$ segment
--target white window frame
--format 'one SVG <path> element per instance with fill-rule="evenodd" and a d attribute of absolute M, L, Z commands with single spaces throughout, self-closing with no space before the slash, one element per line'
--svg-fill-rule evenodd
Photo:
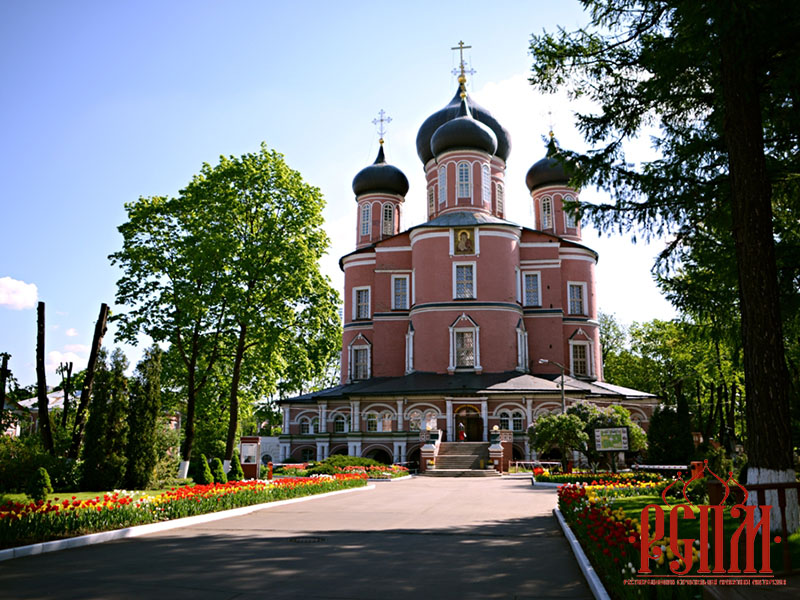
<path fill-rule="evenodd" d="M 573 377 L 583 377 L 590 378 L 594 376 L 594 366 L 592 358 L 593 355 L 592 350 L 593 346 L 590 341 L 577 341 L 569 340 L 570 352 L 570 375 Z M 577 373 L 575 369 L 575 348 L 579 346 L 583 347 L 586 354 L 586 373 Z"/>
<path fill-rule="evenodd" d="M 480 363 L 480 327 L 463 313 L 455 322 L 456 324 L 464 320 L 468 320 L 472 325 L 462 326 L 451 325 L 449 328 L 450 346 L 448 372 L 461 371 L 481 371 L 482 367 Z M 456 337 L 456 333 L 472 332 L 474 345 L 473 358 L 474 365 L 465 367 L 463 366 L 457 366 Z"/>
<path fill-rule="evenodd" d="M 435 210 L 435 192 L 434 187 L 432 184 L 428 190 L 428 216 L 430 217 L 434 214 Z"/>
<path fill-rule="evenodd" d="M 504 213 L 504 188 L 502 184 L 498 183 L 496 186 L 496 211 L 498 216 L 502 217 Z"/>
<path fill-rule="evenodd" d="M 438 177 L 438 201 L 440 205 L 446 204 L 447 196 L 447 169 L 446 165 L 439 166 Z"/>
<path fill-rule="evenodd" d="M 301 418 L 299 423 L 300 425 L 300 435 L 309 435 L 311 431 L 311 419 L 308 417 Z"/>
<path fill-rule="evenodd" d="M 334 415 L 333 422 L 333 433 L 347 433 L 348 431 L 349 420 L 344 413 L 339 412 Z M 337 427 L 339 423 L 343 425 L 340 431 Z"/>
<path fill-rule="evenodd" d="M 567 281 L 567 315 L 581 315 L 585 316 L 588 315 L 587 292 L 587 286 L 586 282 Z M 571 294 L 573 287 L 581 288 L 581 312 L 574 312 L 573 310 Z"/>
<path fill-rule="evenodd" d="M 520 322 L 516 329 L 517 339 L 517 370 L 523 372 L 528 372 L 528 334 L 524 327 L 524 323 Z"/>
<path fill-rule="evenodd" d="M 524 431 L 524 416 L 522 412 L 518 411 L 514 411 L 511 415 L 511 430 L 515 432 L 520 432 Z M 517 422 L 519 422 L 519 428 L 516 427 Z"/>
<path fill-rule="evenodd" d="M 360 381 L 368 379 L 371 377 L 371 346 L 363 343 L 353 344 L 349 347 L 349 362 L 348 364 L 350 377 L 350 381 Z M 361 373 L 357 373 L 356 368 L 356 351 L 366 351 L 366 370 L 365 377 L 356 377 Z"/>
<path fill-rule="evenodd" d="M 405 374 L 411 374 L 414 370 L 414 329 L 410 322 L 409 327 L 405 339 L 406 343 L 405 354 Z"/>
<path fill-rule="evenodd" d="M 564 217 L 564 221 L 565 229 L 577 229 L 578 225 L 578 220 L 574 214 L 564 209 L 563 211 Z M 574 202 L 574 197 L 568 195 L 563 198 L 563 201 L 568 202 Z"/>
<path fill-rule="evenodd" d="M 371 206 L 369 202 L 364 202 L 361 206 L 360 236 L 370 236 L 371 218 Z"/>
<path fill-rule="evenodd" d="M 456 164 L 456 190 L 457 192 L 456 199 L 472 199 L 472 192 L 471 177 L 472 165 L 466 161 L 462 161 Z M 465 181 L 462 181 L 462 173 L 466 174 Z M 466 191 L 468 193 L 462 195 L 462 191 Z"/>
<path fill-rule="evenodd" d="M 502 411 L 499 416 L 499 426 L 501 430 L 506 430 L 510 429 L 511 417 L 510 413 L 507 411 Z"/>
<path fill-rule="evenodd" d="M 491 176 L 490 169 L 488 165 L 484 164 L 481 169 L 482 182 L 482 202 L 484 206 L 491 206 Z"/>
<path fill-rule="evenodd" d="M 477 269 L 475 260 L 468 262 L 454 262 L 452 269 L 452 285 L 453 299 L 475 299 L 477 296 Z M 472 273 L 472 285 L 471 296 L 458 296 L 457 279 L 457 275 L 458 267 L 467 267 L 467 266 L 471 267 Z"/>
<path fill-rule="evenodd" d="M 394 220 L 395 222 L 394 207 L 392 203 L 384 203 L 382 207 L 382 231 L 383 235 L 390 236 L 394 234 Z"/>
<path fill-rule="evenodd" d="M 392 309 L 395 310 L 409 310 L 410 288 L 410 279 L 409 275 L 391 275 L 391 281 L 392 289 L 391 287 Z M 404 305 L 400 306 L 397 302 L 397 296 L 396 285 L 398 280 L 405 280 L 405 300 Z"/>
<path fill-rule="evenodd" d="M 424 416 L 421 410 L 415 409 L 409 413 L 407 421 L 408 423 L 408 430 L 413 432 L 422 430 L 423 424 L 423 418 Z"/>
<path fill-rule="evenodd" d="M 548 196 L 541 199 L 541 230 L 553 229 L 553 200 Z"/>
<path fill-rule="evenodd" d="M 371 317 L 371 286 L 362 286 L 360 287 L 354 287 L 352 293 L 352 321 L 361 320 L 369 320 Z M 366 316 L 360 316 L 359 312 L 358 297 L 358 291 L 367 291 L 367 303 Z"/>
<path fill-rule="evenodd" d="M 541 271 L 523 271 L 522 273 L 521 288 L 522 298 L 524 306 L 535 307 L 542 307 L 542 278 Z M 535 295 L 538 302 L 533 303 L 529 302 L 527 291 L 528 291 L 527 282 L 527 276 L 535 276 L 537 282 Z"/>
<path fill-rule="evenodd" d="M 370 433 L 374 433 L 379 431 L 379 422 L 380 422 L 378 413 L 371 411 L 366 414 L 364 419 L 365 423 L 365 431 Z"/>

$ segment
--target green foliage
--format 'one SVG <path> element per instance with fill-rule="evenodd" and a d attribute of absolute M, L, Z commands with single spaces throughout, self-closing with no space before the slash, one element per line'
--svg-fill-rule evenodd
<path fill-rule="evenodd" d="M 229 481 L 240 481 L 244 479 L 244 473 L 240 461 L 239 454 L 238 450 L 234 450 L 231 462 L 231 466 L 227 475 Z"/>
<path fill-rule="evenodd" d="M 586 457 L 590 464 L 596 465 L 607 459 L 609 453 L 599 452 L 595 449 L 594 430 L 598 428 L 628 427 L 628 438 L 629 450 L 625 455 L 630 457 L 646 449 L 647 445 L 647 437 L 642 428 L 632 420 L 630 411 L 624 407 L 616 404 L 605 407 L 600 407 L 588 401 L 579 401 L 567 408 L 567 414 L 577 416 L 583 424 L 583 431 L 586 435 L 586 443 L 576 448 Z"/>
<path fill-rule="evenodd" d="M 155 468 L 159 460 L 156 429 L 159 425 L 161 376 L 161 350 L 156 346 L 146 350 L 143 360 L 137 365 L 136 372 L 131 382 L 129 425 L 130 430 L 126 452 L 127 462 L 125 489 L 145 489 L 149 486 L 154 475 Z"/>
<path fill-rule="evenodd" d="M 198 459 L 193 460 L 192 463 L 193 470 L 192 477 L 197 484 L 208 484 L 214 482 L 214 477 L 205 454 L 200 454 Z"/>
<path fill-rule="evenodd" d="M 338 467 L 355 466 L 382 466 L 385 464 L 375 460 L 364 457 L 341 455 L 331 455 L 321 463 L 324 464 Z"/>
<path fill-rule="evenodd" d="M 214 483 L 227 483 L 228 479 L 226 473 L 225 475 L 224 467 L 221 460 L 218 458 L 213 458 L 212 461 L 211 471 L 212 473 Z"/>
<path fill-rule="evenodd" d="M 73 491 L 78 488 L 80 479 L 81 463 L 71 459 L 53 456 L 44 450 L 40 436 L 33 435 L 20 438 L 13 438 L 6 436 L 0 436 L 0 492 L 23 492 L 25 484 L 29 479 L 31 474 L 41 467 L 48 471 L 55 491 Z"/>
<path fill-rule="evenodd" d="M 584 422 L 575 414 L 560 413 L 541 416 L 528 431 L 531 445 L 538 452 L 543 453 L 555 448 L 561 449 L 562 457 L 562 465 L 565 469 L 573 450 L 578 450 L 586 447 L 589 438 L 584 429 Z"/>
<path fill-rule="evenodd" d="M 53 491 L 53 487 L 48 473 L 46 469 L 40 466 L 31 476 L 26 489 L 26 493 L 33 501 L 44 501 Z"/>
<path fill-rule="evenodd" d="M 89 418 L 86 428 L 86 438 L 83 450 L 83 472 L 81 480 L 81 488 L 85 490 L 100 490 L 119 489 L 124 485 L 127 460 L 125 455 L 128 432 L 128 382 L 124 373 L 128 366 L 127 360 L 119 349 L 115 349 L 111 356 L 110 365 L 106 363 L 106 353 L 101 350 L 97 364 L 93 392 L 89 407 Z"/>

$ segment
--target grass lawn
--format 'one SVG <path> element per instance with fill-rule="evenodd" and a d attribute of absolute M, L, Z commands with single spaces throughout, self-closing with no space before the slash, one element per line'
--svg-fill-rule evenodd
<path fill-rule="evenodd" d="M 66 500 L 80 500 L 93 499 L 97 497 L 101 497 L 105 494 L 113 495 L 113 491 L 80 491 L 78 492 L 55 492 L 47 496 L 45 500 L 57 501 Z M 30 498 L 25 493 L 0 493 L 0 505 L 10 501 L 25 503 L 30 502 Z M 172 488 L 140 491 L 133 491 L 132 494 L 136 497 L 141 496 L 146 494 L 154 496 L 164 492 Z"/>

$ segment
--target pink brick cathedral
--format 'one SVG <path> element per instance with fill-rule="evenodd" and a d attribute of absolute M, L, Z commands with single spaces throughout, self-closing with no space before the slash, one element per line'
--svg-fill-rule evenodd
<path fill-rule="evenodd" d="M 415 143 L 426 177 L 427 222 L 404 230 L 400 219 L 409 185 L 404 173 L 387 162 L 382 142 L 375 162 L 360 171 L 353 180 L 357 214 L 354 251 L 339 259 L 345 275 L 341 385 L 284 401 L 280 461 L 321 460 L 332 454 L 359 455 L 416 466 L 429 431 L 438 431 L 443 441 L 489 442 L 489 432 L 495 427 L 512 432 L 514 458 L 531 459 L 526 430 L 540 415 L 561 411 L 561 369 L 563 365 L 566 404 L 587 398 L 598 404 L 622 403 L 644 427 L 656 402 L 653 396 L 604 383 L 595 288 L 596 252 L 581 243 L 581 223 L 562 206 L 578 198 L 558 160 L 541 157 L 526 174 L 529 199 L 505 197 L 505 167 L 511 148 L 510 135 L 496 119 L 467 95 L 463 75 L 453 100 L 422 122 Z M 534 220 L 519 225 L 506 219 L 507 202 L 532 202 Z"/>

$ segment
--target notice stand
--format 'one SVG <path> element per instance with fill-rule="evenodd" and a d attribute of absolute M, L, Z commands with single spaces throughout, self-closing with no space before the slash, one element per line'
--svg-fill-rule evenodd
<path fill-rule="evenodd" d="M 260 443 L 260 437 L 256 436 L 243 436 L 240 440 L 240 459 L 242 468 L 246 479 L 258 479 L 260 467 L 259 457 L 261 456 Z"/>
<path fill-rule="evenodd" d="M 616 473 L 616 453 L 621 452 L 629 451 L 629 434 L 628 427 L 617 427 L 615 428 L 598 428 L 594 430 L 595 445 L 598 452 L 609 452 L 613 453 L 611 459 L 612 472 Z"/>

